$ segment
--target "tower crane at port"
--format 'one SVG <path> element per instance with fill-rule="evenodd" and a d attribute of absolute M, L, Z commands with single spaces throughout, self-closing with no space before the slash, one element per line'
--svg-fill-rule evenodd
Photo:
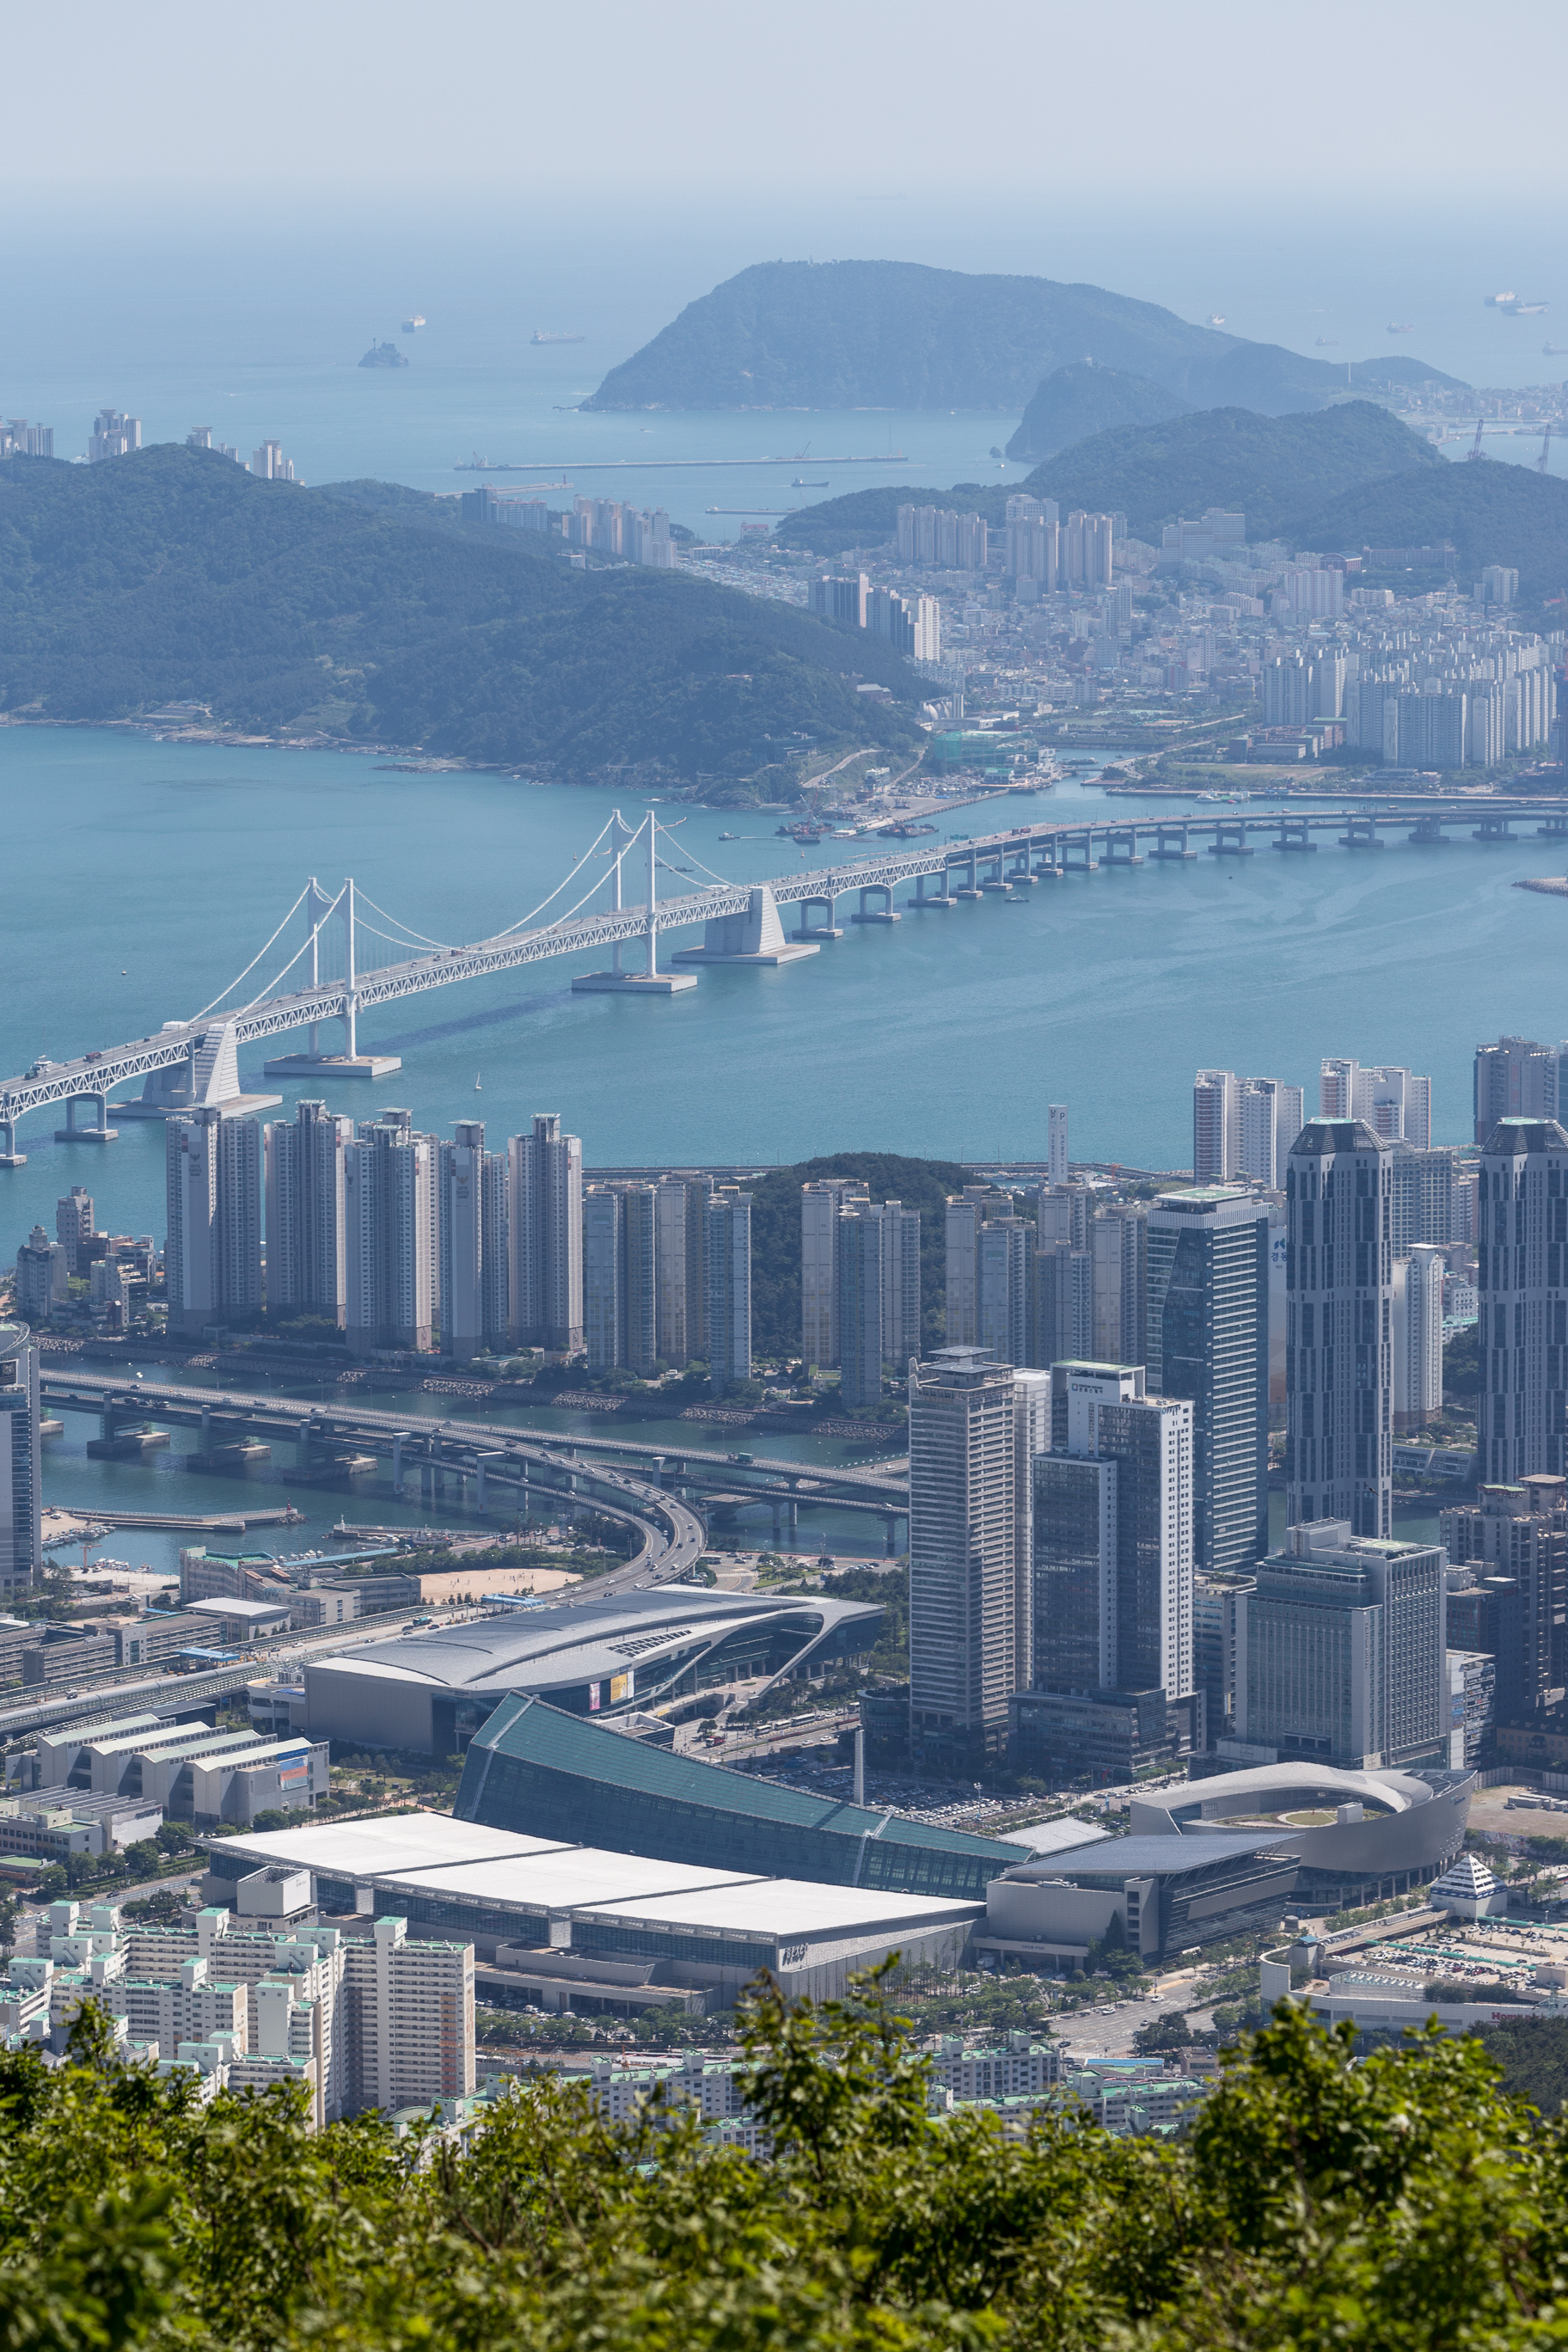
<path fill-rule="evenodd" d="M 1473 446 L 1467 454 L 1467 457 L 1472 461 L 1483 457 L 1482 440 L 1484 426 L 1484 417 L 1479 417 Z"/>
<path fill-rule="evenodd" d="M 1536 462 L 1536 469 L 1543 473 L 1549 471 L 1549 457 L 1553 421 L 1549 419 L 1544 429 L 1542 449 Z"/>

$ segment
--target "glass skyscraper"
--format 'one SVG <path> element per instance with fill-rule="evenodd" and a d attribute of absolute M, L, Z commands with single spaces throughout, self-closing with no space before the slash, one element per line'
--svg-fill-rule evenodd
<path fill-rule="evenodd" d="M 1269 1226 L 1268 1203 L 1226 1188 L 1202 1188 L 1160 1197 L 1149 1214 L 1147 1250 L 1147 1382 L 1152 1393 L 1193 1401 L 1194 1564 L 1200 1573 L 1232 1572 L 1250 1567 L 1268 1549 L 1267 1467 Z"/>

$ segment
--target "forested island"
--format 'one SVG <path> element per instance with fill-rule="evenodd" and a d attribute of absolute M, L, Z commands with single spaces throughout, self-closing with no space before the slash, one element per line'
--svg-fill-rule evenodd
<path fill-rule="evenodd" d="M 785 408 L 989 408 L 1021 412 L 1053 370 L 1084 361 L 1152 381 L 1193 407 L 1238 404 L 1272 415 L 1329 404 L 1347 388 L 1346 367 L 1188 322 L 1163 307 L 1096 287 L 1036 277 L 971 274 L 897 261 L 779 262 L 752 266 L 690 304 L 638 352 L 612 370 L 583 406 L 592 410 Z M 1456 381 L 1402 353 L 1351 363 L 1351 381 L 1364 386 Z"/>

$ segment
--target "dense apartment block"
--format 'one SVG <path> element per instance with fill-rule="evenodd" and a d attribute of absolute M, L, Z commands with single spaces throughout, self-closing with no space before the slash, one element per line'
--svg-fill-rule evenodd
<path fill-rule="evenodd" d="M 1477 1247 L 1481 1386 L 1478 1404 L 1478 1469 L 1483 1482 L 1506 1486 L 1536 1472 L 1562 1476 L 1565 1469 L 1564 1407 L 1568 1405 L 1568 1133 L 1553 1120 L 1508 1118 L 1500 1120 L 1486 1143 L 1479 1170 Z"/>
<path fill-rule="evenodd" d="M 1392 1148 L 1363 1120 L 1349 1118 L 1310 1122 L 1293 1145 L 1288 1165 L 1287 1290 L 1288 1525 L 1323 1519 L 1347 1522 L 1356 1536 L 1386 1538 L 1392 1532 L 1393 1351 Z"/>

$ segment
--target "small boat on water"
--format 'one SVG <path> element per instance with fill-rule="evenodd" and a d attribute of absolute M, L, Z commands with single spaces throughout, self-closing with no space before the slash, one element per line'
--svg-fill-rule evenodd
<path fill-rule="evenodd" d="M 721 842 L 729 842 L 737 840 L 741 837 L 734 833 L 726 831 L 721 833 L 719 837 Z"/>
<path fill-rule="evenodd" d="M 473 1089 L 477 1093 L 482 1090 L 482 1085 L 481 1078 L 477 1073 Z"/>

